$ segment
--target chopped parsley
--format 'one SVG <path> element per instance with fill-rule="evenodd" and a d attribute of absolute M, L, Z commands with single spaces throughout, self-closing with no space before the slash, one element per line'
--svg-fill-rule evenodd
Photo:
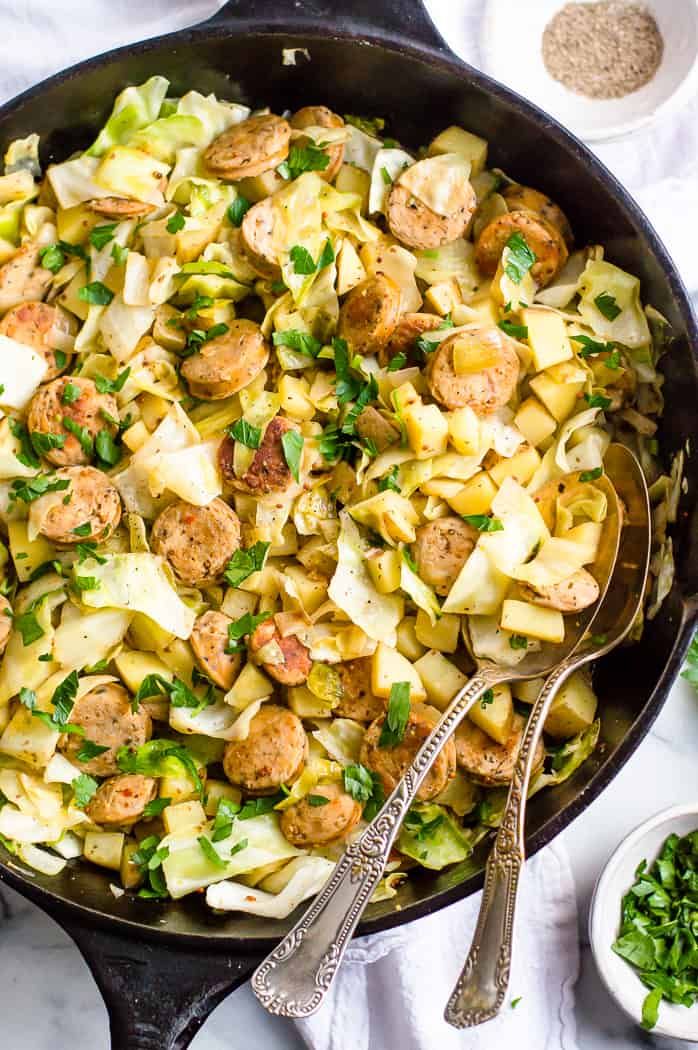
<path fill-rule="evenodd" d="M 78 290 L 78 299 L 92 305 L 109 305 L 115 294 L 100 281 L 95 281 L 87 284 Z"/>
<path fill-rule="evenodd" d="M 590 482 L 596 480 L 602 476 L 603 472 L 603 467 L 598 467 L 593 469 L 582 471 L 579 476 L 579 482 Z"/>
<path fill-rule="evenodd" d="M 512 634 L 509 639 L 509 645 L 514 650 L 526 650 L 528 647 L 528 640 L 526 636 L 519 634 Z"/>
<path fill-rule="evenodd" d="M 251 202 L 241 195 L 238 195 L 232 203 L 228 206 L 226 214 L 229 221 L 235 227 L 240 227 L 245 215 L 252 205 Z"/>
<path fill-rule="evenodd" d="M 300 467 L 304 444 L 304 439 L 302 434 L 294 429 L 290 429 L 282 434 L 281 441 L 284 457 L 288 466 L 292 476 L 296 482 L 300 482 Z"/>
<path fill-rule="evenodd" d="M 254 614 L 247 612 L 241 617 L 228 625 L 228 642 L 226 646 L 225 652 L 229 654 L 235 653 L 244 648 L 244 637 L 251 635 L 258 625 L 273 616 L 271 612 L 263 612 L 259 614 Z"/>
<path fill-rule="evenodd" d="M 96 389 L 100 394 L 115 393 L 120 392 L 123 388 L 131 372 L 131 367 L 127 367 L 118 374 L 116 379 L 112 380 L 100 375 L 95 375 L 93 379 Z"/>
<path fill-rule="evenodd" d="M 61 396 L 61 400 L 63 404 L 73 404 L 81 395 L 81 390 L 78 385 L 68 381 L 64 386 Z"/>
<path fill-rule="evenodd" d="M 254 426 L 243 419 L 239 419 L 225 429 L 228 435 L 245 446 L 252 449 L 258 449 L 260 445 L 262 437 L 262 429 Z"/>
<path fill-rule="evenodd" d="M 569 338 L 582 345 L 582 349 L 578 351 L 578 356 L 584 358 L 603 353 L 608 353 L 612 352 L 614 348 L 614 344 L 601 342 L 583 334 L 575 334 Z"/>
<path fill-rule="evenodd" d="M 171 234 L 175 234 L 184 228 L 185 224 L 185 217 L 181 212 L 175 211 L 168 219 L 166 225 L 167 232 Z"/>
<path fill-rule="evenodd" d="M 92 576 L 75 576 L 72 582 L 72 585 L 77 592 L 83 592 L 92 590 L 96 590 L 100 588 L 100 580 Z"/>
<path fill-rule="evenodd" d="M 502 531 L 504 527 L 500 519 L 486 515 L 475 515 L 463 515 L 463 520 L 474 528 L 481 532 L 490 533 Z"/>
<path fill-rule="evenodd" d="M 211 841 L 207 836 L 200 835 L 197 840 L 204 855 L 208 861 L 218 868 L 223 869 L 227 866 L 227 862 L 218 854 Z"/>
<path fill-rule="evenodd" d="M 82 773 L 73 780 L 71 785 L 74 793 L 74 801 L 76 806 L 81 809 L 85 808 L 96 792 L 99 786 L 97 781 L 86 773 Z"/>
<path fill-rule="evenodd" d="M 536 261 L 536 256 L 521 233 L 516 232 L 509 237 L 506 243 L 508 251 L 508 258 L 504 269 L 507 276 L 518 286 Z"/>
<path fill-rule="evenodd" d="M 25 503 L 31 503 L 48 492 L 62 491 L 70 487 L 70 480 L 56 478 L 51 475 L 38 475 L 32 478 L 24 479 L 16 479 L 11 483 L 10 500 L 19 500 Z"/>
<path fill-rule="evenodd" d="M 397 479 L 399 469 L 397 465 L 394 465 L 378 482 L 378 487 L 379 491 L 391 490 L 400 493 L 401 489 Z"/>
<path fill-rule="evenodd" d="M 60 240 L 59 241 L 42 249 L 39 254 L 42 267 L 49 270 L 54 274 L 58 272 L 65 263 L 67 256 L 76 256 L 83 259 L 88 258 L 84 249 L 78 245 L 74 245 L 64 241 Z"/>
<path fill-rule="evenodd" d="M 29 432 L 26 426 L 18 420 L 8 417 L 8 424 L 12 435 L 19 442 L 21 447 L 19 452 L 15 453 L 15 456 L 20 463 L 28 468 L 37 469 L 40 467 L 40 462 L 34 450 Z"/>
<path fill-rule="evenodd" d="M 291 147 L 287 158 L 276 169 L 281 176 L 288 180 L 294 179 L 304 172 L 315 171 L 323 171 L 328 167 L 330 160 L 328 153 L 312 142 L 303 147 L 295 146 Z"/>
<path fill-rule="evenodd" d="M 602 410 L 608 409 L 612 403 L 611 399 L 599 394 L 584 394 L 584 399 L 591 408 L 598 408 Z"/>
<path fill-rule="evenodd" d="M 117 223 L 115 222 L 94 227 L 91 231 L 88 238 L 90 243 L 95 249 L 100 250 L 113 238 Z"/>
<path fill-rule="evenodd" d="M 492 688 L 488 688 L 483 694 L 480 701 L 480 705 L 483 709 L 491 705 L 494 701 L 494 693 Z"/>
<path fill-rule="evenodd" d="M 385 185 L 392 185 L 393 179 L 388 170 L 384 165 L 380 170 L 381 177 Z"/>
<path fill-rule="evenodd" d="M 506 334 L 512 338 L 520 341 L 528 338 L 528 326 L 516 324 L 507 320 L 500 320 L 498 323 L 498 327 Z"/>
<path fill-rule="evenodd" d="M 410 684 L 406 682 L 397 682 L 392 685 L 390 693 L 386 715 L 381 730 L 378 746 L 382 748 L 394 748 L 402 741 L 410 714 Z"/>
<path fill-rule="evenodd" d="M 253 546 L 236 551 L 226 566 L 224 577 L 227 583 L 233 587 L 237 587 L 254 573 L 262 569 L 270 546 L 268 542 L 257 541 Z"/>
<path fill-rule="evenodd" d="M 240 811 L 241 807 L 239 803 L 235 802 L 228 798 L 222 797 L 219 801 L 211 833 L 211 838 L 214 843 L 228 838 L 232 832 L 233 824 L 237 815 Z"/>
<path fill-rule="evenodd" d="M 407 362 L 407 355 L 403 352 L 399 352 L 392 357 L 388 364 L 387 369 L 390 372 L 394 372 L 403 368 Z"/>
<path fill-rule="evenodd" d="M 310 334 L 296 329 L 291 329 L 283 331 L 275 331 L 272 338 L 274 346 L 285 346 L 298 352 L 312 357 L 316 357 L 322 347 L 322 343 Z"/>
<path fill-rule="evenodd" d="M 108 467 L 114 466 L 121 459 L 121 450 L 108 430 L 100 430 L 96 436 L 94 446 L 96 454 L 100 463 L 99 465 L 104 464 Z"/>
<path fill-rule="evenodd" d="M 144 819 L 151 819 L 161 815 L 167 807 L 171 804 L 172 798 L 160 797 L 149 801 L 144 808 L 142 815 Z"/>
<path fill-rule="evenodd" d="M 330 799 L 323 795 L 315 794 L 308 794 L 306 797 L 307 802 L 312 807 L 320 807 L 329 804 Z"/>
<path fill-rule="evenodd" d="M 87 762 L 109 750 L 109 746 L 100 745 L 88 739 L 84 739 L 81 744 L 76 756 L 77 760 L 81 762 Z"/>
<path fill-rule="evenodd" d="M 349 114 L 345 114 L 344 119 L 345 123 L 353 126 L 368 135 L 375 138 L 379 137 L 385 126 L 385 120 L 380 117 L 367 117 Z"/>
<path fill-rule="evenodd" d="M 612 322 L 617 318 L 622 311 L 622 308 L 618 306 L 617 302 L 614 296 L 605 291 L 595 297 L 594 302 L 600 313 L 608 320 Z"/>
<path fill-rule="evenodd" d="M 87 521 L 72 529 L 72 534 L 82 537 L 89 536 L 92 530 L 90 522 Z"/>
<path fill-rule="evenodd" d="M 698 692 L 698 634 L 696 632 L 686 655 L 686 664 L 681 674 L 681 676 Z"/>
<path fill-rule="evenodd" d="M 63 427 L 70 433 L 77 438 L 83 452 L 88 458 L 92 458 L 94 450 L 94 442 L 92 437 L 87 428 L 69 417 L 64 416 L 62 420 Z"/>
<path fill-rule="evenodd" d="M 114 242 L 111 249 L 111 256 L 117 266 L 124 266 L 129 252 L 129 247 L 120 245 L 118 242 Z"/>
<path fill-rule="evenodd" d="M 316 265 L 309 251 L 304 247 L 300 245 L 295 245 L 290 248 L 289 255 L 294 267 L 294 273 L 302 275 L 310 275 L 316 273 Z"/>

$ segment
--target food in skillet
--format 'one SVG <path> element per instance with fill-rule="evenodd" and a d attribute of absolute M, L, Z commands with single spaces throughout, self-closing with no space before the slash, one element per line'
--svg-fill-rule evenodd
<path fill-rule="evenodd" d="M 376 813 L 470 670 L 462 639 L 466 624 L 477 656 L 513 665 L 531 648 L 564 639 L 566 620 L 599 598 L 592 568 L 607 506 L 597 481 L 612 437 L 634 447 L 654 487 L 656 542 L 650 612 L 656 611 L 671 582 L 671 542 L 664 533 L 676 510 L 681 468 L 660 477 L 654 435 L 662 404 L 658 363 L 667 323 L 641 300 L 638 280 L 605 260 L 602 247 L 575 245 L 568 220 L 555 201 L 487 166 L 487 142 L 461 128 L 449 127 L 416 153 L 380 136 L 382 122 L 343 117 L 318 104 L 281 116 L 192 92 L 170 99 L 164 78 L 122 91 L 106 124 L 87 151 L 40 171 L 37 135 L 10 144 L 0 185 L 0 512 L 4 531 L 0 684 L 0 836 L 18 860 L 51 875 L 79 857 L 113 871 L 114 892 L 176 898 L 207 887 L 211 906 L 282 917 L 319 888 L 348 839 Z M 411 866 L 439 869 L 464 859 L 498 820 L 536 682 L 489 692 L 441 752 L 405 822 L 379 896 L 390 897 Z M 596 699 L 589 679 L 576 674 L 562 691 L 546 724 L 534 790 L 563 781 L 591 754 L 597 740 Z"/>

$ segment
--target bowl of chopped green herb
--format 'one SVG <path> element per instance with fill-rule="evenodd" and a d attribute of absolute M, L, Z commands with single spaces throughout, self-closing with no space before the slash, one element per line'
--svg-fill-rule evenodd
<path fill-rule="evenodd" d="M 657 1034 L 689 1041 L 698 1041 L 698 801 L 661 811 L 632 832 L 613 853 L 600 876 L 592 900 L 589 923 L 590 942 L 600 976 L 619 1006 L 637 1023 Z"/>

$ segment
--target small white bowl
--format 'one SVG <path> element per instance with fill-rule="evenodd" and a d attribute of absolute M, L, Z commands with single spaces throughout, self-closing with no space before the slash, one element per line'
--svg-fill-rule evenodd
<path fill-rule="evenodd" d="M 698 828 L 698 802 L 671 807 L 655 815 L 626 837 L 611 856 L 600 876 L 592 898 L 589 919 L 590 944 L 599 973 L 609 992 L 624 1012 L 637 1024 L 641 1024 L 642 1004 L 649 991 L 642 983 L 631 966 L 611 949 L 620 928 L 621 899 L 634 883 L 636 867 L 644 858 L 651 867 L 668 835 L 675 833 L 682 837 Z M 658 1022 L 651 1033 L 688 1041 L 698 1041 L 698 1004 L 689 1008 L 661 1001 Z"/>
<path fill-rule="evenodd" d="M 686 101 L 698 87 L 698 0 L 637 0 L 640 4 L 650 10 L 656 20 L 664 41 L 664 54 L 659 68 L 651 81 L 636 91 L 620 99 L 596 100 L 576 94 L 551 77 L 544 64 L 542 54 L 542 36 L 547 23 L 565 4 L 566 0 L 489 0 L 485 10 L 481 41 L 483 70 L 540 106 L 573 132 L 588 142 L 614 139 L 635 131 Z"/>

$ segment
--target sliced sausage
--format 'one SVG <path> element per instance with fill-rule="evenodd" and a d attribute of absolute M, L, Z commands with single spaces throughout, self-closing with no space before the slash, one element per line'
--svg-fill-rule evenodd
<path fill-rule="evenodd" d="M 496 742 L 466 717 L 455 732 L 455 747 L 458 765 L 478 782 L 487 786 L 506 784 L 511 781 L 525 726 L 525 719 L 517 714 L 514 718 L 510 735 L 504 745 Z M 543 763 L 545 754 L 543 744 L 539 740 L 534 759 L 534 768 L 538 769 Z"/>
<path fill-rule="evenodd" d="M 86 808 L 86 814 L 92 822 L 101 825 L 129 826 L 141 818 L 146 805 L 157 796 L 157 781 L 153 778 L 138 774 L 121 774 L 105 780 L 97 790 Z"/>
<path fill-rule="evenodd" d="M 495 273 L 504 248 L 511 237 L 516 233 L 521 235 L 537 259 L 531 267 L 531 275 L 539 287 L 549 284 L 568 259 L 568 252 L 563 236 L 557 228 L 535 212 L 515 211 L 498 216 L 482 230 L 475 244 L 475 256 L 478 267 L 485 274 L 491 277 Z"/>
<path fill-rule="evenodd" d="M 364 408 L 356 419 L 355 429 L 361 439 L 365 442 L 371 441 L 379 453 L 398 441 L 400 437 L 400 431 L 374 407 L 369 405 Z"/>
<path fill-rule="evenodd" d="M 273 642 L 283 658 L 282 662 L 263 662 L 262 667 L 269 676 L 285 686 L 295 686 L 303 684 L 307 679 L 312 666 L 309 649 L 294 634 L 282 638 L 274 619 L 264 621 L 256 627 L 249 639 L 249 650 L 252 655 Z"/>
<path fill-rule="evenodd" d="M 60 307 L 38 301 L 18 304 L 7 312 L 0 322 L 0 334 L 31 347 L 43 356 L 49 366 L 43 381 L 46 382 L 58 376 L 65 368 L 72 355 L 65 350 L 66 345 L 72 347 L 76 326 L 74 318 Z M 63 364 L 59 366 L 55 353 L 56 349 L 63 353 Z"/>
<path fill-rule="evenodd" d="M 73 706 L 69 719 L 71 724 L 81 726 L 85 731 L 84 737 L 74 733 L 63 734 L 59 740 L 58 748 L 66 757 L 84 772 L 94 776 L 106 777 L 118 773 L 117 754 L 119 747 L 138 749 L 152 736 L 152 724 L 150 716 L 142 706 L 133 712 L 131 705 L 131 697 L 124 687 L 116 683 L 105 683 L 94 688 L 78 699 Z M 85 739 L 109 749 L 87 761 L 80 761 L 77 756 Z"/>
<path fill-rule="evenodd" d="M 200 350 L 185 360 L 181 367 L 181 373 L 188 385 L 192 396 L 205 400 L 218 400 L 230 397 L 253 381 L 265 366 L 269 356 L 269 347 L 262 334 L 260 326 L 249 320 L 238 319 L 230 322 L 227 332 L 203 343 Z"/>
<path fill-rule="evenodd" d="M 555 584 L 546 587 L 536 588 L 525 586 L 521 588 L 524 597 L 538 605 L 558 610 L 563 613 L 572 613 L 582 611 L 595 603 L 599 597 L 600 591 L 599 586 L 594 577 L 586 570 L 582 568 L 572 574 L 567 578 Z"/>
<path fill-rule="evenodd" d="M 333 710 L 334 715 L 364 722 L 372 721 L 385 713 L 386 705 L 384 700 L 375 696 L 371 688 L 371 675 L 372 657 L 363 657 L 337 664 L 336 668 L 340 676 L 343 692 L 340 700 Z"/>
<path fill-rule="evenodd" d="M 501 192 L 506 202 L 510 211 L 532 211 L 538 213 L 549 223 L 556 227 L 562 235 L 568 248 L 573 245 L 573 233 L 569 222 L 562 209 L 543 193 L 530 187 L 516 184 L 509 186 Z"/>
<path fill-rule="evenodd" d="M 294 113 L 290 120 L 291 127 L 295 129 L 301 129 L 313 126 L 331 128 L 339 128 L 344 126 L 344 121 L 340 116 L 324 106 L 306 106 Z M 325 147 L 325 151 L 329 157 L 329 165 L 322 171 L 318 172 L 322 178 L 331 183 L 338 173 L 343 161 L 345 149 L 343 142 Z M 306 139 L 299 139 L 299 143 L 305 143 Z"/>
<path fill-rule="evenodd" d="M 239 481 L 239 487 L 258 495 L 284 492 L 296 485 L 285 457 L 282 441 L 283 435 L 299 427 L 285 417 L 276 415 L 268 425 L 261 443 L 254 456 L 248 469 Z M 219 453 L 219 462 L 225 478 L 226 474 L 223 464 L 224 453 Z"/>
<path fill-rule="evenodd" d="M 288 155 L 291 132 L 290 124 L 283 118 L 273 114 L 263 114 L 251 117 L 229 128 L 213 140 L 204 153 L 204 161 L 211 172 L 228 180 L 235 180 L 258 175 L 279 165 Z"/>
<path fill-rule="evenodd" d="M 195 585 L 211 582 L 219 578 L 231 557 L 240 546 L 241 524 L 234 511 L 219 497 L 206 506 L 195 506 L 183 500 L 177 500 L 160 513 L 152 525 L 151 546 L 154 552 L 166 558 L 179 578 L 186 584 Z"/>
<path fill-rule="evenodd" d="M 378 353 L 392 335 L 398 321 L 401 297 L 399 285 L 385 274 L 377 274 L 366 279 L 350 291 L 340 309 L 338 328 L 338 335 L 346 340 L 352 350 L 357 353 L 368 354 Z"/>
<path fill-rule="evenodd" d="M 13 622 L 13 613 L 11 604 L 5 596 L 0 595 L 0 655 L 4 652 L 12 630 Z"/>
<path fill-rule="evenodd" d="M 29 518 L 40 533 L 52 542 L 62 546 L 68 546 L 83 542 L 100 543 L 115 532 L 121 518 L 121 504 L 119 492 L 104 472 L 89 466 L 76 466 L 61 469 L 55 473 L 55 479 L 70 481 L 69 487 L 60 493 L 61 498 L 58 502 L 53 492 L 42 496 L 30 505 Z M 90 534 L 84 534 L 85 523 L 90 525 Z"/>
<path fill-rule="evenodd" d="M 418 529 L 412 551 L 421 579 L 430 586 L 440 595 L 447 595 L 478 540 L 479 534 L 477 530 L 457 516 L 445 516 L 429 522 Z"/>
<path fill-rule="evenodd" d="M 443 320 L 437 315 L 419 312 L 402 314 L 395 329 L 385 345 L 380 348 L 378 355 L 379 362 L 384 368 L 397 354 L 405 354 L 406 365 L 421 365 L 422 357 L 416 346 L 416 341 L 423 333 L 438 329 Z"/>
<path fill-rule="evenodd" d="M 253 268 L 263 277 L 274 279 L 280 277 L 281 271 L 274 245 L 274 203 L 270 196 L 255 204 L 246 212 L 241 225 L 241 245 Z"/>
<path fill-rule="evenodd" d="M 454 241 L 463 235 L 477 205 L 475 193 L 468 181 L 464 180 L 457 208 L 450 216 L 439 215 L 427 205 L 413 196 L 410 190 L 399 183 L 394 183 L 388 195 L 386 209 L 386 217 L 390 231 L 397 240 L 411 249 L 420 250 L 433 249 Z"/>
<path fill-rule="evenodd" d="M 314 846 L 323 846 L 336 841 L 343 840 L 361 819 L 362 806 L 336 782 L 320 782 L 311 793 L 281 813 L 280 818 L 280 829 L 285 838 L 293 845 L 301 849 L 308 849 Z"/>
<path fill-rule="evenodd" d="M 439 713 L 429 706 L 417 703 L 412 706 L 402 741 L 394 747 L 380 747 L 379 742 L 385 715 L 381 715 L 367 728 L 361 747 L 360 762 L 380 776 L 386 796 L 393 790 L 413 761 L 416 755 L 438 721 Z M 454 740 L 450 737 L 438 754 L 418 791 L 417 798 L 422 801 L 428 801 L 440 793 L 455 773 L 456 757 Z"/>
<path fill-rule="evenodd" d="M 21 247 L 0 267 L 0 315 L 20 303 L 42 300 L 51 286 L 54 275 L 40 264 L 40 247 L 33 244 L 26 244 Z"/>
<path fill-rule="evenodd" d="M 109 219 L 120 220 L 146 216 L 155 210 L 155 206 L 141 201 L 114 196 L 94 199 L 88 202 L 88 208 L 95 213 Z"/>
<path fill-rule="evenodd" d="M 442 341 L 429 357 L 426 375 L 427 384 L 433 398 L 449 410 L 469 406 L 478 414 L 489 414 L 506 405 L 515 392 L 519 376 L 520 362 L 513 341 L 496 327 L 491 327 L 468 332 L 460 332 Z M 472 342 L 474 349 L 481 349 L 483 345 L 492 350 L 496 358 L 495 363 L 477 372 L 462 374 L 456 373 L 454 363 L 454 349 L 456 342 Z"/>
<path fill-rule="evenodd" d="M 277 705 L 265 703 L 251 721 L 247 738 L 239 741 L 230 741 L 226 746 L 223 757 L 224 771 L 229 781 L 251 795 L 263 795 L 275 793 L 281 785 L 288 785 L 298 778 L 304 767 L 308 752 L 308 740 L 300 718 L 288 709 Z"/>
<path fill-rule="evenodd" d="M 88 463 L 92 456 L 86 444 L 95 439 L 100 431 L 107 431 L 112 438 L 118 434 L 119 413 L 116 401 L 112 394 L 98 392 L 93 380 L 77 376 L 58 378 L 42 386 L 34 396 L 30 404 L 27 421 L 29 431 L 33 434 L 50 434 L 63 436 L 65 442 L 60 446 L 42 453 L 48 461 L 57 466 L 70 466 Z M 76 386 L 80 394 L 73 400 Z M 79 434 L 74 433 L 71 427 L 80 429 Z M 65 420 L 70 421 L 66 427 Z"/>
<path fill-rule="evenodd" d="M 230 617 L 219 611 L 208 610 L 196 620 L 189 640 L 199 667 L 203 673 L 217 685 L 226 691 L 231 688 L 241 668 L 242 653 L 230 653 L 226 651 L 229 641 L 228 626 L 234 622 Z"/>

